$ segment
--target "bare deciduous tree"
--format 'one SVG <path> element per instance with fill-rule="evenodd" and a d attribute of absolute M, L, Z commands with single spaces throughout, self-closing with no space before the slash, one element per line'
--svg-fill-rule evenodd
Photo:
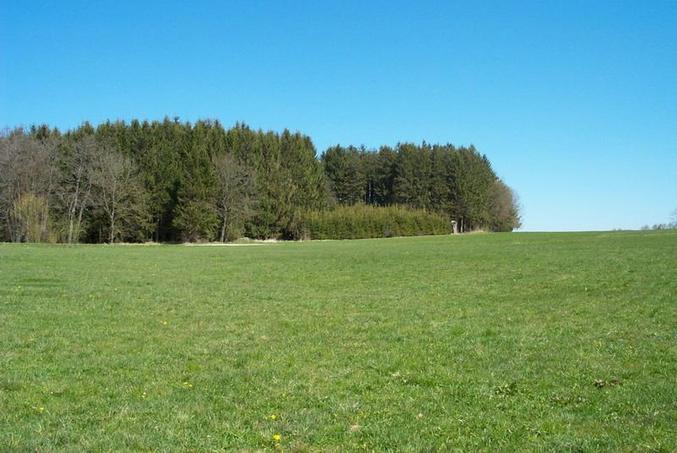
<path fill-rule="evenodd" d="M 244 223 L 254 212 L 254 207 L 256 200 L 253 173 L 240 163 L 230 154 L 224 154 L 212 159 L 217 180 L 217 210 L 221 221 L 220 236 L 220 241 L 225 242 L 229 234 L 242 227 Z"/>
<path fill-rule="evenodd" d="M 490 193 L 490 209 L 492 221 L 491 229 L 495 231 L 511 231 L 521 226 L 519 210 L 519 204 L 516 193 L 501 180 L 497 179 L 491 188 Z"/>
<path fill-rule="evenodd" d="M 80 238 L 84 213 L 91 203 L 91 174 L 94 157 L 97 153 L 97 144 L 94 136 L 85 136 L 70 144 L 66 148 L 62 159 L 62 177 L 57 190 L 58 197 L 64 207 L 67 224 L 67 243 L 77 242 Z"/>
<path fill-rule="evenodd" d="M 55 142 L 49 138 L 40 139 L 24 134 L 22 130 L 18 129 L 4 134 L 0 138 L 0 223 L 4 224 L 4 228 L 9 239 L 16 242 L 24 240 L 39 241 L 46 240 L 48 235 L 48 222 L 49 200 L 54 188 L 55 181 L 53 159 L 55 155 Z M 28 205 L 35 206 L 34 200 L 40 200 L 46 215 L 32 216 L 23 216 L 27 213 Z M 30 238 L 25 235 L 29 230 L 32 232 Z M 33 222 L 40 222 L 36 226 Z"/>
<path fill-rule="evenodd" d="M 138 169 L 132 160 L 120 154 L 114 149 L 105 145 L 99 151 L 94 159 L 91 172 L 93 204 L 104 213 L 107 221 L 108 239 L 111 244 L 121 238 L 131 238 L 137 240 L 141 240 L 145 238 L 150 227 L 151 220 L 147 200 L 148 196 L 138 174 Z"/>

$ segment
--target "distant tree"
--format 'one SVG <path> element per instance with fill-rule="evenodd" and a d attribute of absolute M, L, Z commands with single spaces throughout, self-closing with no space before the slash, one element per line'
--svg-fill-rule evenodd
<path fill-rule="evenodd" d="M 114 148 L 106 145 L 101 145 L 92 163 L 91 176 L 94 206 L 105 215 L 108 242 L 113 243 L 119 239 L 138 241 L 146 239 L 151 227 L 151 217 L 148 204 L 148 196 L 146 192 L 136 166 L 131 159 L 118 153 Z"/>
<path fill-rule="evenodd" d="M 255 212 L 256 197 L 255 178 L 253 172 L 240 163 L 230 153 L 212 158 L 216 176 L 217 186 L 216 205 L 221 224 L 219 239 L 222 242 L 240 235 L 244 228 L 245 223 Z"/>
<path fill-rule="evenodd" d="M 431 172 L 430 148 L 424 143 L 420 148 L 413 144 L 406 143 L 398 145 L 393 184 L 393 191 L 394 199 L 396 203 L 422 209 L 429 208 L 431 204 L 429 185 Z"/>
<path fill-rule="evenodd" d="M 375 160 L 369 176 L 371 181 L 370 186 L 370 199 L 366 202 L 380 206 L 386 206 L 394 203 L 394 196 L 393 191 L 395 172 L 395 167 L 397 159 L 397 154 L 393 149 L 387 146 L 382 146 L 377 153 L 369 153 L 375 155 Z"/>
<path fill-rule="evenodd" d="M 456 148 L 451 145 L 398 144 L 396 148 L 382 147 L 377 151 L 337 145 L 326 150 L 319 160 L 311 138 L 285 129 L 281 134 L 256 130 L 240 123 L 227 130 L 217 121 L 180 122 L 176 117 L 157 121 L 105 122 L 95 127 L 87 122 L 63 135 L 57 130 L 44 125 L 0 133 L 0 240 L 59 240 L 63 242 L 137 240 L 151 239 L 145 217 L 151 217 L 152 237 L 158 241 L 227 239 L 243 233 L 255 238 L 282 237 L 304 237 L 303 216 L 305 212 L 321 212 L 339 205 L 401 206 L 424 210 L 458 222 L 461 232 L 479 228 L 505 230 L 517 225 L 506 188 L 500 185 L 488 159 L 473 148 Z M 103 169 L 119 170 L 118 176 L 133 178 L 132 192 L 140 194 L 125 201 L 105 197 L 114 178 Z M 338 221 L 343 215 L 347 224 L 369 210 L 342 210 L 322 227 L 342 235 L 348 234 L 349 226 Z M 234 162 L 221 162 L 222 156 L 232 156 Z M 405 217 L 419 222 L 431 217 Z"/>
<path fill-rule="evenodd" d="M 473 146 L 466 148 L 459 148 L 452 156 L 452 171 L 454 183 L 452 187 L 452 201 L 454 209 L 454 219 L 458 222 L 460 232 L 489 227 L 491 220 L 490 204 L 491 192 L 496 177 L 486 156 L 479 154 Z"/>
<path fill-rule="evenodd" d="M 185 126 L 166 118 L 161 122 L 145 123 L 141 125 L 141 130 L 137 132 L 138 136 L 133 141 L 138 145 L 146 144 L 146 148 L 138 147 L 137 161 L 142 169 L 142 173 L 146 189 L 149 193 L 155 240 L 175 240 L 179 234 L 173 224 L 178 202 L 178 190 L 180 186 L 182 170 L 182 163 L 181 156 L 185 154 L 184 150 L 191 146 L 189 132 Z"/>
<path fill-rule="evenodd" d="M 430 207 L 435 211 L 450 219 L 453 213 L 453 207 L 452 190 L 455 183 L 452 166 L 452 155 L 455 149 L 450 146 L 433 146 L 430 152 L 430 174 L 429 183 Z"/>
<path fill-rule="evenodd" d="M 67 225 L 66 238 L 67 243 L 78 242 L 81 236 L 83 219 L 86 210 L 91 204 L 91 181 L 93 161 L 99 151 L 94 135 L 85 135 L 76 140 L 71 140 L 63 144 L 59 160 L 60 171 L 59 176 L 59 183 L 56 190 L 56 196 L 62 208 Z"/>
<path fill-rule="evenodd" d="M 177 193 L 177 206 L 172 225 L 179 230 L 181 238 L 186 241 L 212 240 L 216 235 L 216 231 L 219 222 L 216 210 L 216 178 L 211 161 L 212 150 L 209 141 L 209 135 L 210 123 L 200 122 L 195 125 L 192 131 L 186 131 L 190 138 L 185 147 L 180 148 L 180 156 L 181 168 Z"/>
<path fill-rule="evenodd" d="M 492 185 L 490 199 L 491 224 L 490 226 L 492 231 L 511 231 L 521 226 L 518 201 L 514 191 L 498 178 Z"/>
<path fill-rule="evenodd" d="M 16 242 L 25 240 L 36 241 L 45 240 L 48 234 L 49 202 L 55 183 L 55 167 L 53 163 L 56 139 L 49 134 L 43 134 L 40 139 L 35 135 L 26 134 L 23 130 L 17 129 L 0 136 L 0 224 L 4 224 L 4 230 L 7 238 Z M 39 202 L 44 215 L 26 215 L 30 212 L 34 213 Z M 36 128 L 35 133 L 45 130 Z M 27 237 L 27 231 L 31 231 L 31 235 Z M 39 225 L 32 224 L 39 221 Z M 39 229 L 40 234 L 35 233 Z"/>
<path fill-rule="evenodd" d="M 215 230 L 218 224 L 218 218 L 214 204 L 203 199 L 197 198 L 192 199 L 185 198 L 179 200 L 176 210 L 176 214 L 173 221 L 173 225 L 180 233 L 180 237 L 187 242 L 208 241 L 213 239 Z"/>
<path fill-rule="evenodd" d="M 366 182 L 364 202 L 369 205 L 384 206 L 391 204 L 393 201 L 392 192 L 394 167 L 396 159 L 396 155 L 390 147 L 382 147 L 378 152 L 374 151 L 365 151 L 361 153 L 361 166 L 365 174 Z"/>
<path fill-rule="evenodd" d="M 328 149 L 322 157 L 325 172 L 329 180 L 329 184 L 333 194 L 338 203 L 346 205 L 351 205 L 364 201 L 365 197 L 365 191 L 367 180 L 365 172 L 362 166 L 361 153 L 357 148 L 352 147 L 344 148 L 338 145 Z"/>
<path fill-rule="evenodd" d="M 299 133 L 290 133 L 287 129 L 279 136 L 280 148 L 280 164 L 289 173 L 294 189 L 294 196 L 291 201 L 296 210 L 321 209 L 327 205 L 327 180 L 321 164 L 317 159 L 315 148 L 310 138 Z"/>
<path fill-rule="evenodd" d="M 648 230 L 670 230 L 677 229 L 677 208 L 671 213 L 671 219 L 669 222 L 665 223 L 651 225 L 645 225 L 641 227 L 641 230 L 647 231 Z"/>

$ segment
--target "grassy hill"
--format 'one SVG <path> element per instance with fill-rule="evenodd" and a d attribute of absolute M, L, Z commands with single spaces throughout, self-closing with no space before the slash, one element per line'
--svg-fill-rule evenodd
<path fill-rule="evenodd" d="M 246 247 L 0 245 L 0 445 L 9 450 L 159 450 L 218 451 L 231 449 L 336 450 L 472 450 L 672 451 L 677 444 L 677 234 L 673 232 L 525 233 L 272 244 Z"/>

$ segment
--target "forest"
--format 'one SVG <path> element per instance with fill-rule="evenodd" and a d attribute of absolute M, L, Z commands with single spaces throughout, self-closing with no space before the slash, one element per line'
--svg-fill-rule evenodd
<path fill-rule="evenodd" d="M 166 118 L 162 121 L 105 122 L 95 127 L 88 122 L 63 133 L 46 125 L 6 130 L 0 136 L 0 241 L 77 243 L 230 241 L 241 237 L 291 239 L 350 238 L 449 233 L 454 221 L 459 231 L 509 231 L 520 226 L 518 203 L 514 192 L 495 173 L 488 158 L 473 147 L 403 143 L 372 150 L 361 147 L 332 146 L 319 156 L 310 137 L 300 133 L 254 130 L 240 122 L 227 130 L 217 121 L 203 120 L 192 123 Z"/>

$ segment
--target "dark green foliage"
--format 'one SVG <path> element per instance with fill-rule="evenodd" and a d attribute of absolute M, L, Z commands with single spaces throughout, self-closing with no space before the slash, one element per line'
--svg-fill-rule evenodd
<path fill-rule="evenodd" d="M 328 212 L 333 222 L 340 218 L 345 224 L 333 225 L 334 233 L 323 233 L 323 237 L 367 237 L 397 234 L 429 234 L 437 229 L 430 213 L 435 213 L 448 225 L 455 219 L 462 231 L 481 229 L 507 231 L 520 226 L 516 200 L 510 188 L 498 180 L 487 158 L 471 147 L 403 143 L 375 151 L 353 147 L 332 146 L 319 159 L 310 137 L 285 129 L 281 134 L 254 130 L 240 123 L 227 130 L 217 121 L 201 120 L 193 124 L 167 118 L 162 121 L 106 122 L 95 127 L 88 123 L 64 134 L 45 125 L 10 131 L 0 138 L 0 240 L 28 240 L 22 229 L 29 228 L 12 213 L 19 200 L 38 200 L 48 214 L 32 217 L 41 221 L 39 239 L 64 242 L 139 241 L 205 241 L 231 239 L 244 235 L 255 238 L 303 238 L 307 212 L 320 213 L 337 205 L 402 206 L 426 211 L 426 215 L 403 215 L 394 231 L 382 228 L 382 218 L 363 207 Z M 124 163 L 122 175 L 134 181 L 133 206 L 116 205 L 115 213 L 132 216 L 118 223 L 104 217 L 100 196 L 92 179 L 92 165 L 108 152 L 118 156 L 108 163 Z M 359 226 L 353 224 L 357 212 L 364 223 Z"/>
<path fill-rule="evenodd" d="M 366 186 L 365 202 L 372 205 L 383 206 L 389 205 L 393 203 L 393 188 L 394 170 L 397 159 L 397 154 L 389 147 L 381 147 L 378 152 L 362 153 L 362 162 L 367 179 Z"/>
<path fill-rule="evenodd" d="M 296 209 L 321 209 L 326 207 L 328 194 L 326 180 L 321 164 L 317 161 L 315 148 L 310 138 L 299 133 L 292 134 L 286 129 L 280 137 L 280 152 L 281 164 L 288 171 L 294 186 L 291 202 Z"/>
<path fill-rule="evenodd" d="M 364 193 L 367 181 L 364 166 L 361 158 L 366 152 L 352 147 L 344 148 L 338 145 L 327 150 L 322 156 L 325 172 L 330 182 L 331 189 L 337 202 L 341 204 L 350 205 L 364 201 L 366 197 Z"/>
<path fill-rule="evenodd" d="M 398 147 L 397 159 L 394 168 L 393 193 L 395 202 L 401 204 L 408 205 L 417 208 L 426 208 L 430 207 L 431 195 L 429 185 L 431 173 L 430 148 L 424 143 L 420 148 L 412 144 L 403 144 Z"/>
<path fill-rule="evenodd" d="M 424 142 L 421 146 L 409 143 L 398 144 L 395 150 L 384 146 L 376 153 L 364 149 L 335 147 L 329 149 L 323 156 L 326 174 L 338 204 L 351 205 L 363 201 L 369 205 L 382 206 L 397 204 L 436 212 L 458 223 L 461 232 L 482 229 L 501 231 L 509 231 L 520 226 L 519 215 L 515 197 L 508 186 L 496 188 L 498 178 L 491 167 L 489 160 L 472 146 L 457 148 L 452 145 L 429 145 Z M 506 190 L 511 193 L 505 197 Z"/>
<path fill-rule="evenodd" d="M 493 184 L 497 179 L 486 156 L 481 155 L 472 147 L 465 149 L 460 149 L 452 155 L 452 173 L 454 177 L 454 183 L 452 187 L 452 199 L 454 216 L 460 226 L 461 231 L 470 231 L 476 229 L 487 228 L 491 222 L 490 201 Z"/>
<path fill-rule="evenodd" d="M 174 227 L 181 232 L 181 239 L 188 241 L 213 240 L 216 236 L 216 228 L 218 224 L 218 217 L 216 212 L 217 186 L 217 179 L 211 164 L 211 156 L 219 152 L 219 144 L 213 137 L 210 123 L 197 122 L 189 133 L 191 137 L 190 146 L 180 148 L 180 159 L 182 163 L 182 172 L 177 193 L 178 205 L 173 223 Z"/>
<path fill-rule="evenodd" d="M 438 214 L 402 206 L 377 207 L 360 204 L 349 206 L 339 206 L 330 210 L 306 212 L 303 216 L 302 223 L 302 230 L 306 238 L 313 239 L 358 239 L 384 237 L 446 234 L 450 232 L 450 223 L 446 218 Z"/>
<path fill-rule="evenodd" d="M 453 158 L 453 147 L 434 146 L 430 152 L 430 174 L 429 181 L 430 206 L 435 212 L 445 213 L 449 213 L 453 212 L 452 189 L 455 181 L 452 164 Z"/>
<path fill-rule="evenodd" d="M 197 241 L 208 241 L 215 238 L 218 221 L 218 217 L 213 205 L 208 202 L 203 200 L 199 197 L 187 197 L 179 205 L 173 223 L 177 230 L 181 232 L 181 236 L 184 241 L 194 242 Z"/>

